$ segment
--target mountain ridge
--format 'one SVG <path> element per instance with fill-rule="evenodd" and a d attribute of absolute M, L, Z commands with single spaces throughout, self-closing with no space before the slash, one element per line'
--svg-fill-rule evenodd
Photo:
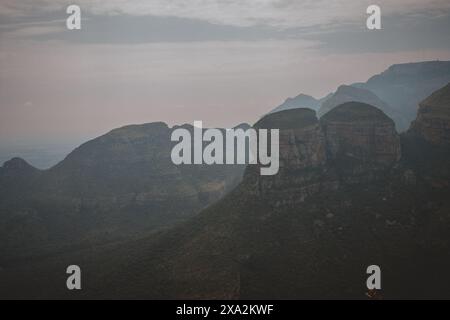
<path fill-rule="evenodd" d="M 374 106 L 351 102 L 337 107 L 322 119 L 313 119 L 314 111 L 306 109 L 291 110 L 265 116 L 256 127 L 280 126 L 280 173 L 273 178 L 257 175 L 258 167 L 248 167 L 240 184 L 224 197 L 184 223 L 155 235 L 102 248 L 94 253 L 83 249 L 58 258 L 44 259 L 33 265 L 33 273 L 25 265 L 6 269 L 0 283 L 10 295 L 24 295 L 23 287 L 30 297 L 76 297 L 59 285 L 65 281 L 64 275 L 53 277 L 49 283 L 49 274 L 55 274 L 72 260 L 80 263 L 88 280 L 79 298 L 224 299 L 366 299 L 366 267 L 373 264 L 381 265 L 384 286 L 381 293 L 386 299 L 447 297 L 448 269 L 450 265 L 448 229 L 450 225 L 450 187 L 437 182 L 450 176 L 444 165 L 450 157 L 445 148 L 423 145 L 411 131 L 401 135 L 396 132 L 392 120 Z M 341 117 L 344 111 L 355 113 L 353 117 Z M 45 281 L 47 290 L 36 290 Z M 11 284 L 7 279 L 17 279 L 21 279 Z M 290 121 L 304 117 L 306 121 Z"/>
<path fill-rule="evenodd" d="M 82 244 L 89 247 L 93 243 L 108 242 L 141 235 L 170 226 L 184 220 L 224 195 L 240 181 L 245 166 L 174 166 L 170 157 L 173 144 L 170 138 L 171 132 L 177 127 L 169 128 L 163 121 L 145 124 L 125 126 L 110 131 L 77 147 L 62 161 L 48 170 L 31 170 L 24 160 L 13 160 L 0 168 L 0 202 L 2 206 L 0 217 L 3 226 L 0 230 L 0 237 L 3 241 L 0 246 L 5 253 L 0 261 L 44 254 L 60 250 L 61 246 L 73 247 Z M 28 168 L 29 173 L 21 174 L 16 170 L 12 172 L 12 167 Z M 20 244 L 25 236 L 32 240 L 27 244 Z M 187 126 L 188 130 L 193 130 L 193 126 Z M 23 246 L 21 250 L 17 250 L 17 246 Z"/>
<path fill-rule="evenodd" d="M 121 181 L 121 171 L 113 170 L 119 176 L 111 177 L 110 172 L 123 156 L 137 179 L 145 185 L 155 177 L 147 165 L 163 159 L 157 172 L 174 178 L 173 184 L 162 185 L 160 180 L 142 194 L 133 196 L 131 205 L 108 224 L 108 228 L 123 224 L 147 214 L 140 205 L 161 190 L 180 187 L 180 180 L 188 185 L 181 194 L 196 200 L 197 213 L 177 224 L 143 231 L 140 238 L 120 237 L 110 242 L 100 242 L 79 230 L 93 222 L 77 225 L 75 218 L 96 214 L 99 218 L 94 226 L 104 226 L 103 214 L 111 214 L 121 201 L 108 202 L 116 187 L 110 180 L 94 179 L 93 187 L 104 186 L 96 191 L 108 205 L 93 203 L 94 212 L 79 209 L 88 205 L 86 192 L 71 185 L 68 191 L 84 196 L 74 200 L 70 197 L 56 198 L 57 202 L 66 204 L 69 213 L 60 218 L 60 211 L 44 215 L 34 210 L 36 203 L 31 202 L 28 208 L 20 207 L 13 219 L 0 224 L 0 236 L 30 220 L 33 227 L 42 228 L 41 220 L 63 218 L 70 223 L 75 235 L 86 237 L 88 245 L 66 248 L 35 257 L 0 261 L 0 297 L 116 299 L 361 299 L 367 298 L 367 266 L 375 264 L 381 267 L 383 279 L 382 297 L 387 299 L 448 298 L 450 258 L 450 172 L 447 136 L 450 118 L 440 117 L 442 110 L 448 110 L 448 85 L 424 100 L 415 123 L 408 131 L 399 134 L 392 119 L 375 106 L 353 101 L 338 105 L 318 120 L 314 110 L 300 108 L 272 113 L 263 117 L 255 124 L 255 128 L 280 128 L 280 170 L 277 176 L 260 176 L 258 165 L 243 168 L 243 179 L 235 184 L 229 183 L 230 191 L 201 203 L 199 193 L 190 191 L 233 176 L 227 171 L 218 172 L 212 177 L 209 171 L 194 167 L 173 168 L 163 161 L 171 147 L 153 138 L 159 134 L 166 139 L 170 129 L 162 126 L 146 140 L 146 134 L 131 134 L 132 138 L 113 135 L 104 137 L 109 142 L 97 158 L 81 157 L 82 166 L 77 164 L 78 159 L 72 155 L 69 162 L 52 170 L 51 195 L 66 195 L 64 181 L 82 181 L 79 186 L 90 187 L 90 171 Z M 75 262 L 83 269 L 83 291 L 78 293 L 68 292 L 64 286 L 66 279 L 65 268 Z M 181 203 L 170 197 L 165 199 L 169 207 L 159 206 L 155 210 L 178 213 L 186 209 L 186 202 Z M 20 247 L 24 232 L 18 227 L 14 238 L 0 241 L 3 245 L 14 243 Z M 98 140 L 85 149 L 87 155 L 96 156 Z M 24 241 L 38 242 L 39 238 L 27 237 Z M 39 184 L 39 190 L 49 190 L 45 184 Z M 125 197 L 136 190 L 125 190 Z M 61 241 L 58 235 L 49 241 Z M 146 150 L 162 151 L 162 155 Z M 136 224 L 128 227 L 135 232 Z"/>
<path fill-rule="evenodd" d="M 396 123 L 397 128 L 399 132 L 406 132 L 412 122 L 416 117 L 419 103 L 434 92 L 447 84 L 450 80 L 450 61 L 424 61 L 420 62 L 396 64 L 392 65 L 382 72 L 369 78 L 366 82 L 360 82 L 349 85 L 342 85 L 337 88 L 353 87 L 357 89 L 366 90 L 365 98 L 362 99 L 357 93 L 355 97 L 350 96 L 345 99 L 337 92 L 331 93 L 321 99 L 316 99 L 302 93 L 296 98 L 289 98 L 281 105 L 270 112 L 274 112 L 292 108 L 304 108 L 306 107 L 317 111 L 321 117 L 328 111 L 340 104 L 352 101 L 369 103 L 378 107 L 390 116 Z M 337 94 L 342 97 L 334 103 L 330 104 L 330 100 Z M 314 103 L 303 103 L 303 97 L 308 97 L 313 99 Z M 296 103 L 298 97 L 300 102 Z"/>

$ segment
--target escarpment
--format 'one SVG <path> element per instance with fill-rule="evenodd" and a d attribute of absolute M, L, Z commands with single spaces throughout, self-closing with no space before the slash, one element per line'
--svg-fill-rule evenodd
<path fill-rule="evenodd" d="M 400 146 L 400 139 L 395 130 L 394 122 L 389 118 L 379 109 L 363 103 L 350 102 L 342 105 L 337 108 L 332 112 L 324 116 L 321 122 L 327 138 L 327 149 L 332 160 L 342 160 L 346 161 L 354 160 L 369 164 L 390 165 L 398 161 L 401 155 Z"/>
<path fill-rule="evenodd" d="M 411 131 L 418 135 L 431 144 L 441 146 L 450 146 L 450 83 L 434 93 L 420 104 L 416 121 L 412 124 Z"/>
<path fill-rule="evenodd" d="M 304 201 L 307 197 L 315 194 L 339 189 L 344 184 L 374 181 L 398 163 L 401 157 L 401 149 L 400 138 L 396 131 L 394 122 L 380 110 L 364 103 L 350 102 L 337 107 L 326 115 L 319 121 L 313 111 L 308 109 L 298 109 L 279 112 L 266 116 L 254 126 L 265 129 L 280 128 L 280 173 L 273 177 L 265 177 L 259 176 L 257 168 L 250 166 L 246 171 L 244 184 L 248 184 L 250 193 L 257 194 L 273 200 L 274 206 L 291 205 Z"/>

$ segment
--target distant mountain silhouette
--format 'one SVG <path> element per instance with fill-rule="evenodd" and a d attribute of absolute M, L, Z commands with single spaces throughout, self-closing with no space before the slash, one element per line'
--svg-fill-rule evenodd
<path fill-rule="evenodd" d="M 41 171 L 33 167 L 24 160 L 20 158 L 14 158 L 4 163 L 4 164 L 0 169 L 0 205 L 3 210 L 11 204 L 23 201 L 23 195 L 30 190 L 31 186 L 40 175 Z"/>
<path fill-rule="evenodd" d="M 344 85 L 340 86 L 336 93 L 331 93 L 325 97 L 319 100 L 307 95 L 301 94 L 295 98 L 289 98 L 281 105 L 273 110 L 271 113 L 294 108 L 309 108 L 318 112 L 319 116 L 323 116 L 326 112 L 343 103 L 353 101 L 367 103 L 379 108 L 395 121 L 397 130 L 402 133 L 407 130 L 412 122 L 416 117 L 418 109 L 418 104 L 424 99 L 435 91 L 446 85 L 450 80 L 450 61 L 429 61 L 425 62 L 411 63 L 393 65 L 380 74 L 372 77 L 365 83 L 355 83 L 350 86 Z"/>
<path fill-rule="evenodd" d="M 32 166 L 23 159 L 19 158 L 14 158 L 4 163 L 4 164 L 0 169 L 0 181 L 4 182 L 0 186 L 4 184 L 6 180 L 10 179 L 20 183 L 21 180 L 28 180 L 33 178 L 39 175 L 40 171 Z"/>
<path fill-rule="evenodd" d="M 308 108 L 313 110 L 316 111 L 319 109 L 320 105 L 320 100 L 318 100 L 311 96 L 303 94 L 301 94 L 293 98 L 289 98 L 282 104 L 270 112 L 273 113 L 281 111 L 298 108 Z"/>
<path fill-rule="evenodd" d="M 382 100 L 401 114 L 408 122 L 408 127 L 400 127 L 401 131 L 408 129 L 409 125 L 417 116 L 418 104 L 427 97 L 450 82 L 450 61 L 429 61 L 426 62 L 399 64 L 390 67 L 382 73 L 371 78 L 365 83 L 355 84 L 355 86 L 369 90 L 376 94 Z"/>
<path fill-rule="evenodd" d="M 392 119 L 393 119 L 399 129 L 407 127 L 409 124 L 407 120 L 402 117 L 400 113 L 391 107 L 379 98 L 373 93 L 367 90 L 349 86 L 344 85 L 339 87 L 335 93 L 322 103 L 321 107 L 318 111 L 318 116 L 321 117 L 331 110 L 338 106 L 347 102 L 360 102 L 371 105 L 376 107 L 382 111 Z"/>

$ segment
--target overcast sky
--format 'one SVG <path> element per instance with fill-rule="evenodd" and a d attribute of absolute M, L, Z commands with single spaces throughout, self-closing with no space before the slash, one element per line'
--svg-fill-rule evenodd
<path fill-rule="evenodd" d="M 364 81 L 395 63 L 429 60 L 450 60 L 450 0 L 380 0 L 376 3 L 381 7 L 383 31 L 368 31 L 365 26 L 367 6 L 376 2 L 362 0 L 131 0 L 79 0 L 75 2 L 60 0 L 1 0 L 0 5 L 0 144 L 11 144 L 17 141 L 72 141 L 94 137 L 118 126 L 163 120 L 171 125 L 202 120 L 206 125 L 228 127 L 243 122 L 254 122 L 261 115 L 280 104 L 288 97 L 304 92 L 319 98 L 343 84 Z M 70 4 L 79 4 L 82 10 L 82 31 L 70 31 L 65 28 L 66 8 Z"/>

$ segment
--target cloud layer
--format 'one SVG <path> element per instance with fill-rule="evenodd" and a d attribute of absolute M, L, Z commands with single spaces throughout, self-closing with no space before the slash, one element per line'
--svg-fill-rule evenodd
<path fill-rule="evenodd" d="M 75 2 L 82 7 L 82 11 L 100 15 L 111 15 L 124 14 L 141 16 L 146 15 L 199 19 L 213 23 L 237 26 L 244 26 L 265 25 L 275 27 L 306 27 L 357 22 L 365 18 L 365 10 L 369 5 L 373 4 L 373 0 L 253 0 L 122 0 L 79 0 Z M 68 0 L 3 0 L 0 5 L 0 15 L 21 17 L 37 15 L 50 12 L 60 12 L 74 1 Z M 383 12 L 390 15 L 427 13 L 433 15 L 438 15 L 445 11 L 450 9 L 450 2 L 446 0 L 377 0 L 377 4 L 381 6 Z"/>

